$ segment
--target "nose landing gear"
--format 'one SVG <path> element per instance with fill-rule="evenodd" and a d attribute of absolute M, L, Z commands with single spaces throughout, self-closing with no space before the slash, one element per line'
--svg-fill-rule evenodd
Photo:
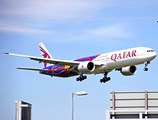
<path fill-rule="evenodd" d="M 150 64 L 150 61 L 147 61 L 145 64 L 145 66 L 144 71 L 148 71 L 147 65 Z"/>

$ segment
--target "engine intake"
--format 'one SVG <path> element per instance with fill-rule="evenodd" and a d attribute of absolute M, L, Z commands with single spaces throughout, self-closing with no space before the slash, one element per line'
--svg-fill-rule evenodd
<path fill-rule="evenodd" d="M 94 72 L 95 66 L 93 62 L 88 62 L 90 61 L 86 62 L 81 62 L 78 66 L 78 70 L 83 73 L 92 72 L 93 70 Z"/>
<path fill-rule="evenodd" d="M 126 76 L 133 75 L 137 72 L 137 70 L 136 66 L 127 66 L 129 67 L 124 67 L 121 69 L 121 73 Z"/>

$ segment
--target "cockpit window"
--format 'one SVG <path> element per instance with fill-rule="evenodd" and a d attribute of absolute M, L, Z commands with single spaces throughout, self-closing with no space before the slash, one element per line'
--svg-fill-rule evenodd
<path fill-rule="evenodd" d="M 154 52 L 154 50 L 147 50 L 147 52 Z"/>

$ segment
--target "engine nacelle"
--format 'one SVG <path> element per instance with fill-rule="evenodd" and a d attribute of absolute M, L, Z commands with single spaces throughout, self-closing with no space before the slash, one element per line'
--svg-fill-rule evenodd
<path fill-rule="evenodd" d="M 88 62 L 81 62 L 78 66 L 78 70 L 83 73 L 85 73 L 94 71 L 95 67 L 95 66 L 93 62 L 86 61 Z"/>
<path fill-rule="evenodd" d="M 129 67 L 124 67 L 121 69 L 121 73 L 126 76 L 134 75 L 137 71 L 137 70 L 136 66 L 127 66 Z"/>

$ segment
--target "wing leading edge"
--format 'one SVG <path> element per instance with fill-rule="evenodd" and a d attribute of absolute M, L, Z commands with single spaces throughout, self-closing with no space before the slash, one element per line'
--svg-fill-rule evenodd
<path fill-rule="evenodd" d="M 42 69 L 30 68 L 25 68 L 17 67 L 16 69 L 28 70 L 39 71 L 47 72 L 49 70 L 47 69 Z"/>
<path fill-rule="evenodd" d="M 11 53 L 6 52 L 6 53 L 3 54 L 9 54 L 10 55 L 23 57 L 30 58 L 32 60 L 39 61 L 40 63 L 43 62 L 49 63 L 57 65 L 66 66 L 64 65 L 75 66 L 80 64 L 80 62 L 78 61 L 72 61 L 66 60 L 52 59 L 45 58 L 39 57 L 30 56 L 17 54 Z"/>
<path fill-rule="evenodd" d="M 66 60 L 52 59 L 39 57 L 31 56 L 24 55 L 11 53 L 6 52 L 6 53 L 3 54 L 8 54 L 10 55 L 23 57 L 30 58 L 32 60 L 39 61 L 39 63 L 43 62 L 46 63 L 55 64 L 53 65 L 57 66 L 55 65 L 64 66 L 66 65 L 71 66 L 69 70 L 72 71 L 79 73 L 78 69 L 77 68 L 81 62 L 85 62 L 83 61 L 75 61 L 71 60 L 70 62 L 70 60 Z M 30 70 L 37 71 L 41 71 L 46 72 L 50 69 L 43 69 L 29 68 L 23 68 L 19 67 L 17 69 Z M 96 67 L 97 68 L 105 64 L 106 63 L 94 63 L 94 64 Z"/>

